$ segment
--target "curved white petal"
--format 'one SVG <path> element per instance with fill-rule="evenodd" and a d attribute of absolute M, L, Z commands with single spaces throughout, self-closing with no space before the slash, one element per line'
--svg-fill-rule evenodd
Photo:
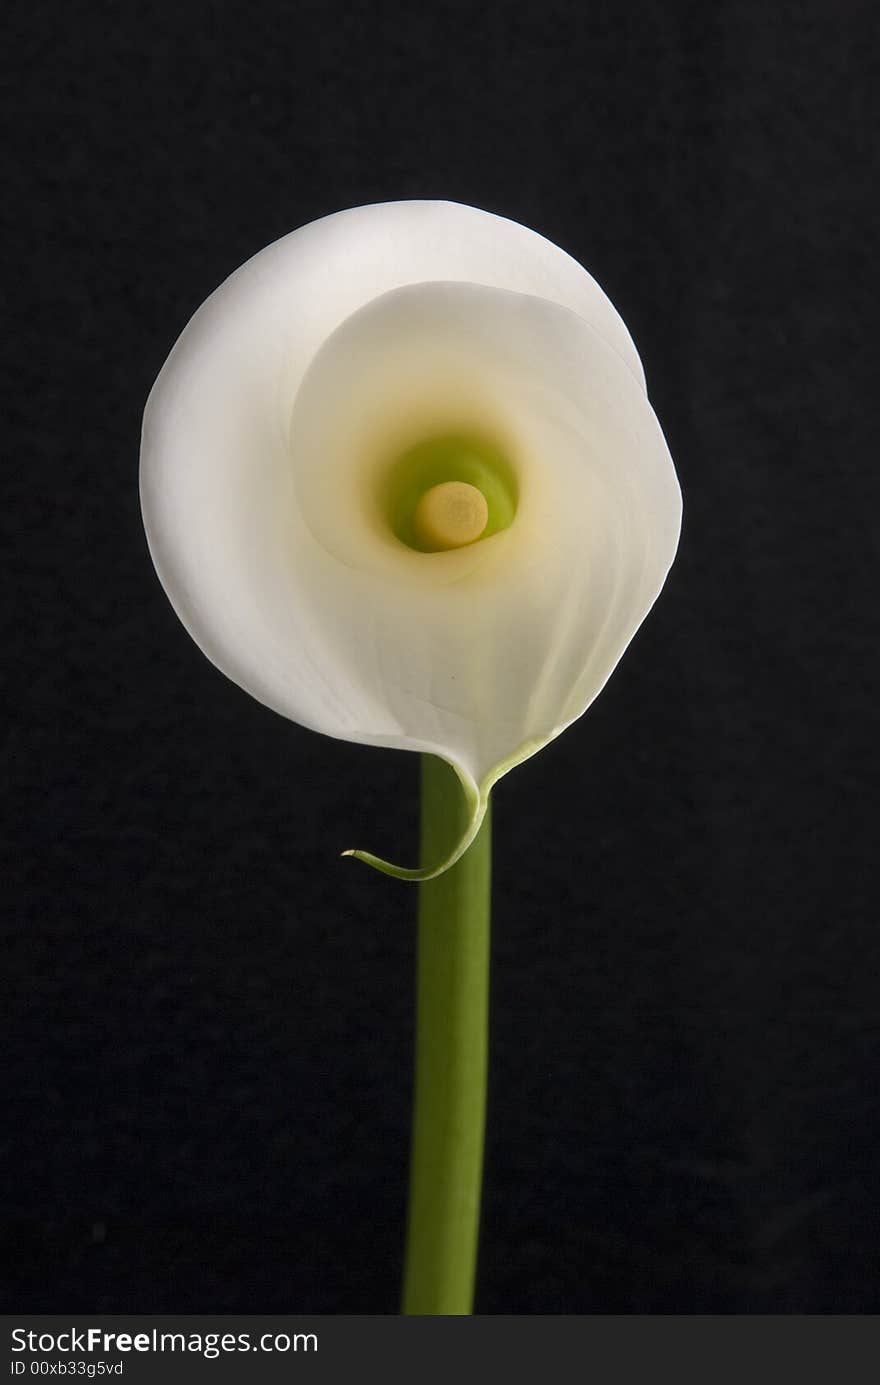
<path fill-rule="evenodd" d="M 585 270 L 535 233 L 489 214 L 448 203 L 397 203 L 328 216 L 268 248 L 226 281 L 189 322 L 155 385 L 145 412 L 141 470 L 142 505 L 152 556 L 175 610 L 208 657 L 259 700 L 308 727 L 353 741 L 431 751 L 455 764 L 479 820 L 491 782 L 578 717 L 597 694 L 656 597 L 674 556 L 680 524 L 680 494 L 668 451 L 645 394 L 639 359 L 617 314 Z M 463 550 L 417 554 L 396 540 L 375 501 L 382 466 L 402 447 L 435 433 L 463 430 L 488 434 L 506 450 L 518 480 L 519 504 L 511 527 Z"/>

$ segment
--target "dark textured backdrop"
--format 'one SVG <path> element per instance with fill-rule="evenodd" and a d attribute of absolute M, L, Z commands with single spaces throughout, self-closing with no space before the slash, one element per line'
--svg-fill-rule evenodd
<path fill-rule="evenodd" d="M 350 204 L 405 197 L 451 197 L 505 214 L 539 229 L 591 267 L 631 326 L 683 485 L 686 519 L 680 556 L 662 599 L 589 716 L 498 788 L 490 1126 L 479 1311 L 880 1311 L 877 1263 L 880 1009 L 868 773 L 877 467 L 871 154 L 876 136 L 867 78 L 877 28 L 870 3 L 518 4 L 119 4 L 15 6 L 3 52 L 7 128 L 3 193 L 12 302 L 4 331 L 6 618 L 10 824 L 4 886 L 4 1275 L 13 1309 L 396 1312 L 408 1140 L 414 892 L 335 856 L 353 842 L 396 854 L 415 845 L 415 759 L 321 739 L 273 716 L 213 671 L 178 624 L 149 565 L 138 513 L 136 473 L 142 403 L 179 329 L 212 288 L 250 254 L 298 224 Z"/>

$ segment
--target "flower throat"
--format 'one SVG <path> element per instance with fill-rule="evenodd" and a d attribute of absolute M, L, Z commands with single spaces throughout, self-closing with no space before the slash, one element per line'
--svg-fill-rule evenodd
<path fill-rule="evenodd" d="M 389 469 L 380 505 L 396 537 L 413 550 L 428 554 L 452 550 L 484 539 L 510 526 L 517 510 L 517 490 L 514 473 L 503 453 L 492 443 L 464 435 L 450 435 L 425 440 L 406 450 Z"/>

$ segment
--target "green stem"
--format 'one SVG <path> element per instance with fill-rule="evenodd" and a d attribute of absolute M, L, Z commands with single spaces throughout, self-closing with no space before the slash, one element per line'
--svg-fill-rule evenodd
<path fill-rule="evenodd" d="M 447 873 L 419 885 L 415 1090 L 409 1214 L 403 1308 L 407 1315 L 466 1315 L 472 1311 L 479 1222 L 487 1075 L 491 850 L 491 813 L 488 809 L 479 833 L 465 854 Z M 463 826 L 467 813 L 458 777 L 444 761 L 425 755 L 422 761 L 421 860 L 435 862 Z"/>

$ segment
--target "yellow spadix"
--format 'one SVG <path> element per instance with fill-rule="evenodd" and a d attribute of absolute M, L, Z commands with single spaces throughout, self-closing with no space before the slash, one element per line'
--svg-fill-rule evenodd
<path fill-rule="evenodd" d="M 413 520 L 415 534 L 421 548 L 429 552 L 445 551 L 471 544 L 481 537 L 488 523 L 489 513 L 486 498 L 477 487 L 462 481 L 448 481 L 433 486 L 424 492 L 415 509 Z"/>

